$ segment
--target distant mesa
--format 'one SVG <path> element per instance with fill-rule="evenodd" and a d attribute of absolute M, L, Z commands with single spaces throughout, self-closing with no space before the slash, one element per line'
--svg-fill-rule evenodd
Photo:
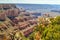
<path fill-rule="evenodd" d="M 51 12 L 56 12 L 60 13 L 60 11 L 58 10 L 51 10 Z"/>
<path fill-rule="evenodd" d="M 6 10 L 11 8 L 15 8 L 17 7 L 13 4 L 0 4 L 0 10 L 3 10 L 1 9 Z"/>

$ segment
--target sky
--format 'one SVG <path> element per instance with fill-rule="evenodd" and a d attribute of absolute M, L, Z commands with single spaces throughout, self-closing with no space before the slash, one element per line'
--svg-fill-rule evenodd
<path fill-rule="evenodd" d="M 14 3 L 25 4 L 55 4 L 60 5 L 60 0 L 0 0 L 0 4 L 3 3 Z"/>

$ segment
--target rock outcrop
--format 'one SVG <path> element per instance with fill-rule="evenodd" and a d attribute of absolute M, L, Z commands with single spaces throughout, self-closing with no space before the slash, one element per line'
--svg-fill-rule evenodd
<path fill-rule="evenodd" d="M 3 12 L 1 12 L 0 15 L 0 21 L 2 21 L 6 19 L 6 14 Z"/>
<path fill-rule="evenodd" d="M 6 11 L 6 15 L 11 18 L 14 17 L 18 16 L 20 12 L 18 8 L 13 8 L 15 9 L 9 9 Z"/>

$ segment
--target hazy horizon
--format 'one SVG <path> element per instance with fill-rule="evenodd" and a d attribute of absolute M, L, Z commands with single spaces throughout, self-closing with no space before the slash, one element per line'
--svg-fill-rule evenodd
<path fill-rule="evenodd" d="M 21 7 L 27 9 L 33 9 L 31 10 L 40 9 L 60 9 L 60 5 L 55 5 L 43 4 L 16 4 L 17 7 Z"/>

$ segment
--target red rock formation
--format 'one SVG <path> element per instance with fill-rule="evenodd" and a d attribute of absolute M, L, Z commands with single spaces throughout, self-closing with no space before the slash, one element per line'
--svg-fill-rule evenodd
<path fill-rule="evenodd" d="M 18 24 L 19 20 L 18 18 L 14 18 L 13 20 L 12 18 L 12 22 L 16 24 Z"/>
<path fill-rule="evenodd" d="M 37 24 L 37 22 L 32 20 L 27 21 L 32 25 L 35 24 Z"/>
<path fill-rule="evenodd" d="M 1 21 L 6 19 L 6 16 L 4 12 L 3 12 L 1 13 L 0 14 L 0 19 Z"/>
<path fill-rule="evenodd" d="M 34 28 L 32 28 L 34 27 L 30 28 L 22 33 L 25 35 L 23 36 L 27 36 L 34 31 Z"/>
<path fill-rule="evenodd" d="M 9 17 L 14 17 L 18 16 L 19 12 L 20 13 L 19 9 L 15 8 L 16 9 L 9 9 L 6 11 L 6 15 Z"/>

